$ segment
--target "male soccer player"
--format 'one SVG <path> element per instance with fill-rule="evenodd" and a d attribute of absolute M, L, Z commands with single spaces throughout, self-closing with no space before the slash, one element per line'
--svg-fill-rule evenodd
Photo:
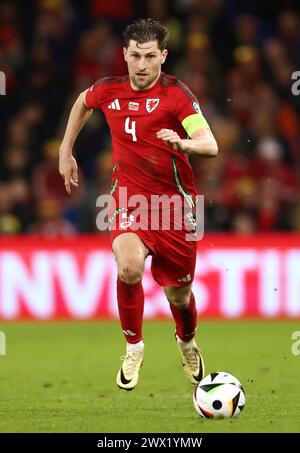
<path fill-rule="evenodd" d="M 197 384 L 204 376 L 204 361 L 194 338 L 197 325 L 197 314 L 194 295 L 192 291 L 196 253 L 196 241 L 186 241 L 186 228 L 165 230 L 161 229 L 131 229 L 135 219 L 128 207 L 120 206 L 118 188 L 126 188 L 127 196 L 142 195 L 148 200 L 154 195 L 178 195 L 192 204 L 196 194 L 191 167 L 188 160 L 189 155 L 215 157 L 218 151 L 217 145 L 208 125 L 202 114 L 197 100 L 186 85 L 173 76 L 162 73 L 161 68 L 167 57 L 168 28 L 153 19 L 140 19 L 128 26 L 124 33 L 124 57 L 128 67 L 128 75 L 121 77 L 105 77 L 79 95 L 71 111 L 64 137 L 60 149 L 59 170 L 64 179 L 67 192 L 71 193 L 71 186 L 78 186 L 77 165 L 72 153 L 72 148 L 81 128 L 88 120 L 94 109 L 102 109 L 110 128 L 113 152 L 112 157 L 113 166 L 112 189 L 117 205 L 112 217 L 111 241 L 118 268 L 117 295 L 120 320 L 127 344 L 126 353 L 116 379 L 117 384 L 121 389 L 132 390 L 137 384 L 144 353 L 142 330 L 144 299 L 142 280 L 145 258 L 152 254 L 152 273 L 154 278 L 163 288 L 176 324 L 176 338 L 185 373 L 191 383 Z"/>

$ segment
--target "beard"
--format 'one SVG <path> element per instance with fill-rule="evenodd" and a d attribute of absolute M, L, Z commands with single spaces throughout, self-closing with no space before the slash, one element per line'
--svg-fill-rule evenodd
<path fill-rule="evenodd" d="M 144 79 L 139 79 L 137 75 L 133 75 L 131 78 L 132 82 L 137 89 L 145 89 L 149 87 L 154 81 L 157 78 L 158 74 L 157 74 L 153 76 L 146 75 Z"/>

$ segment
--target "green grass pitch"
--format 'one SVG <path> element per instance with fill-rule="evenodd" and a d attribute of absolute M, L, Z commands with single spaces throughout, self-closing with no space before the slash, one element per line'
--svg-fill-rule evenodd
<path fill-rule="evenodd" d="M 124 350 L 124 343 L 118 322 L 7 323 L 1 325 L 0 329 L 6 334 L 7 356 L 0 356 L 1 391 L 0 398 L 0 432 L 93 432 L 97 433 L 122 432 L 202 433 L 213 432 L 300 432 L 300 398 L 299 394 L 300 356 L 291 354 L 292 332 L 300 329 L 299 323 L 284 321 L 225 321 L 199 320 L 197 339 L 203 351 L 206 364 L 206 373 L 217 371 L 227 371 L 240 379 L 246 391 L 246 406 L 241 415 L 235 419 L 223 420 L 206 420 L 199 418 L 193 407 L 192 398 L 193 386 L 186 381 L 173 335 L 174 329 L 172 322 L 144 322 L 145 358 L 137 388 L 131 392 L 122 391 L 115 385 L 115 378 Z"/>

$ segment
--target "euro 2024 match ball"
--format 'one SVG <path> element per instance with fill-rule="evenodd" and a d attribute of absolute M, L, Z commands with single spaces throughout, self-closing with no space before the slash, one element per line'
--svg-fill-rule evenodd
<path fill-rule="evenodd" d="M 242 411 L 245 405 L 245 393 L 241 383 L 236 377 L 226 372 L 214 372 L 204 377 L 195 388 L 193 396 L 194 407 L 199 415 L 204 418 L 213 419 L 231 418 L 239 415 Z"/>

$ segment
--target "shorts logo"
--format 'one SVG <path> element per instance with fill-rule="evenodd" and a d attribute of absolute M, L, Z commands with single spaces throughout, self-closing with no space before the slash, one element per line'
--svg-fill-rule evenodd
<path fill-rule="evenodd" d="M 132 224 L 134 220 L 134 216 L 130 214 L 128 218 L 126 213 L 122 213 L 121 217 L 123 218 L 121 219 L 127 219 L 121 222 L 120 223 L 120 227 L 121 229 L 125 229 L 132 225 Z"/>
<path fill-rule="evenodd" d="M 160 99 L 147 99 L 146 104 L 146 109 L 148 113 L 151 113 L 158 105 L 160 101 Z"/>
<path fill-rule="evenodd" d="M 191 281 L 192 279 L 190 274 L 188 274 L 188 275 L 182 278 L 176 280 L 179 282 L 183 282 L 183 283 Z"/>
<path fill-rule="evenodd" d="M 199 104 L 197 101 L 193 101 L 192 105 L 193 109 L 199 114 L 202 114 Z"/>

